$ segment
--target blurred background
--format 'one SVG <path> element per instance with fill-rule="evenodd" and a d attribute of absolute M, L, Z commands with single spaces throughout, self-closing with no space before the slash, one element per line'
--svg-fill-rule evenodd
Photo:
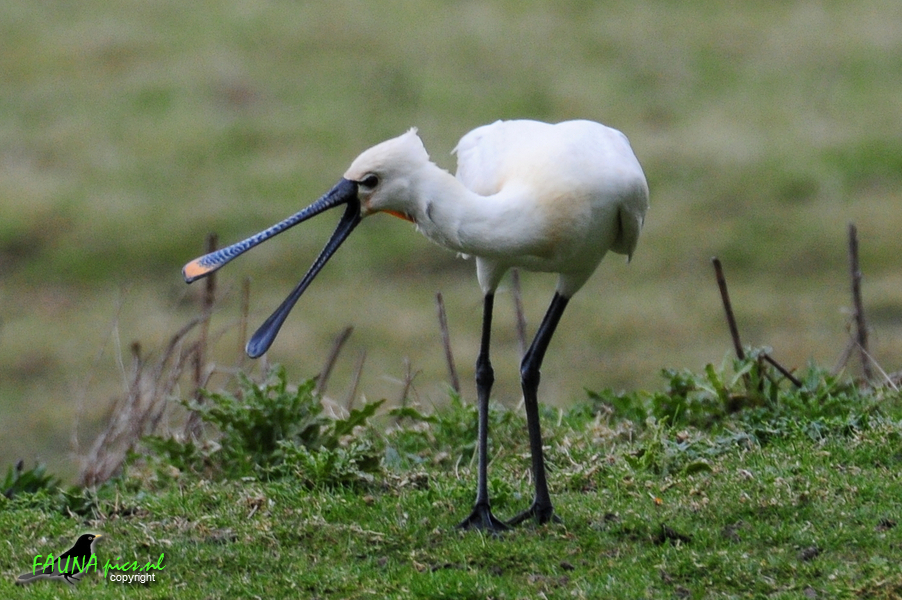
<path fill-rule="evenodd" d="M 140 341 L 146 355 L 159 354 L 172 334 L 197 314 L 202 285 L 185 286 L 181 266 L 204 251 L 205 235 L 216 231 L 223 246 L 264 228 L 310 203 L 335 183 L 358 152 L 416 125 L 435 163 L 454 171 L 453 147 L 464 132 L 498 119 L 594 119 L 626 132 L 647 174 L 651 192 L 651 209 L 632 264 L 612 254 L 569 306 L 544 366 L 541 399 L 560 406 L 582 399 L 586 389 L 658 389 L 662 367 L 697 369 L 722 360 L 732 348 L 709 259 L 722 258 L 745 344 L 772 346 L 774 357 L 788 367 L 804 368 L 810 360 L 832 368 L 848 342 L 850 298 L 846 238 L 848 222 L 857 223 L 873 354 L 886 371 L 899 370 L 902 357 L 902 3 L 892 0 L 771 2 L 559 1 L 302 2 L 295 0 L 40 1 L 0 3 L 0 470 L 19 458 L 43 460 L 56 472 L 69 477 L 114 399 L 127 387 L 130 343 Z M 481 304 L 474 264 L 433 245 L 402 220 L 379 216 L 364 221 L 298 304 L 268 356 L 296 381 L 319 373 L 334 338 L 346 325 L 355 327 L 329 383 L 329 392 L 346 395 L 360 352 L 367 352 L 356 400 L 398 399 L 409 360 L 414 398 L 427 406 L 447 400 L 448 380 L 436 317 L 435 292 L 444 293 L 452 344 L 466 400 L 474 400 L 473 367 L 478 346 Z M 337 213 L 292 230 L 221 270 L 212 327 L 218 364 L 238 365 L 242 281 L 251 278 L 249 327 L 257 328 L 303 274 L 331 232 Z M 517 335 L 510 285 L 497 294 L 493 356 L 497 400 L 514 408 L 519 402 Z M 555 277 L 522 273 L 523 300 L 530 336 L 551 298 Z"/>

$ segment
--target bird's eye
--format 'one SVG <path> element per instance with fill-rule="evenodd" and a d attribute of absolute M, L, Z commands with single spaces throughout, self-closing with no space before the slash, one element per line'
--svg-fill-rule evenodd
<path fill-rule="evenodd" d="M 379 181 L 378 177 L 374 174 L 370 174 L 358 183 L 363 187 L 371 189 L 376 187 L 378 185 Z"/>

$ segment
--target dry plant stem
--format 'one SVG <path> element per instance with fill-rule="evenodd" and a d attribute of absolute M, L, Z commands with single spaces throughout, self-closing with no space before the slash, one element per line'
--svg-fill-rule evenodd
<path fill-rule="evenodd" d="M 136 341 L 133 341 L 130 348 L 132 359 L 132 364 L 129 390 L 134 390 L 138 384 L 141 373 L 143 369 L 144 362 L 142 358 L 142 350 L 140 342 Z"/>
<path fill-rule="evenodd" d="M 841 370 L 845 368 L 853 352 L 857 346 L 857 342 L 850 337 L 845 346 L 842 352 L 838 358 L 830 374 L 834 376 L 838 375 Z"/>
<path fill-rule="evenodd" d="M 324 396 L 329 378 L 342 348 L 347 341 L 353 331 L 353 326 L 348 326 L 341 331 L 335 339 L 329 354 L 322 370 L 317 378 L 317 384 L 315 392 L 318 396 Z"/>
<path fill-rule="evenodd" d="M 848 227 L 849 247 L 849 254 L 851 277 L 852 298 L 857 337 L 857 343 L 859 348 L 864 379 L 869 381 L 874 377 L 869 356 L 867 326 L 864 314 L 861 292 L 861 283 L 862 275 L 859 264 L 857 229 L 851 222 Z"/>
<path fill-rule="evenodd" d="M 204 291 L 201 298 L 201 320 L 198 340 L 193 357 L 193 399 L 198 405 L 202 404 L 204 399 L 201 390 L 206 383 L 204 373 L 207 361 L 206 352 L 208 346 L 209 324 L 215 302 L 216 286 L 216 274 L 214 273 L 205 280 Z M 196 437 L 200 436 L 200 418 L 196 411 L 192 411 L 189 415 L 185 425 L 185 433 L 190 436 Z M 217 249 L 218 237 L 216 233 L 210 233 L 206 240 L 206 253 L 212 252 Z"/>
<path fill-rule="evenodd" d="M 80 416 L 83 414 L 85 398 L 94 374 L 97 370 L 101 360 L 106 351 L 111 340 L 112 334 L 118 330 L 118 325 L 124 303 L 124 297 L 121 293 L 117 303 L 116 313 L 113 321 L 111 334 L 110 332 L 96 355 L 85 380 L 78 390 L 76 398 L 76 410 L 74 414 L 72 432 L 70 440 L 73 456 L 80 456 L 81 452 L 78 435 Z"/>
<path fill-rule="evenodd" d="M 770 356 L 768 354 L 764 354 L 763 357 L 765 361 L 766 361 L 774 367 L 785 377 L 790 381 L 797 387 L 802 387 L 802 382 L 795 377 L 790 371 L 785 368 L 774 359 Z"/>
<path fill-rule="evenodd" d="M 79 483 L 86 486 L 97 485 L 107 480 L 120 469 L 127 453 L 145 435 L 152 434 L 157 428 L 179 379 L 196 352 L 196 347 L 183 349 L 184 340 L 191 330 L 203 321 L 203 315 L 191 320 L 172 337 L 158 361 L 149 364 L 142 358 L 140 344 L 132 343 L 132 367 L 128 390 L 124 396 L 116 400 L 111 408 L 107 426 L 96 438 L 90 450 L 83 460 Z"/>
<path fill-rule="evenodd" d="M 353 406 L 366 357 L 366 351 L 362 349 L 359 353 L 358 358 L 349 391 L 344 404 L 349 414 Z"/>
<path fill-rule="evenodd" d="M 445 308 L 441 292 L 436 292 L 436 303 L 442 343 L 445 355 L 449 373 L 449 377 L 452 388 L 456 394 L 460 395 L 460 384 L 450 343 L 450 337 Z"/>
<path fill-rule="evenodd" d="M 416 374 L 412 372 L 411 363 L 409 357 L 404 358 L 405 373 L 402 390 L 398 404 L 401 408 L 405 408 L 407 405 L 409 392 Z M 400 422 L 401 417 L 397 417 L 396 422 Z"/>
<path fill-rule="evenodd" d="M 739 336 L 738 329 L 733 312 L 725 279 L 721 262 L 717 257 L 713 257 L 712 261 L 715 271 L 716 277 L 725 311 L 727 320 L 737 357 L 741 360 L 745 358 L 745 354 Z"/>
<path fill-rule="evenodd" d="M 200 391 L 202 383 L 204 366 L 206 362 L 206 351 L 208 344 L 209 325 L 216 294 L 216 274 L 214 273 L 205 279 L 204 291 L 201 298 L 201 313 L 203 320 L 200 325 L 199 342 L 194 364 L 194 397 L 197 402 L 202 402 Z M 209 233 L 206 242 L 206 253 L 213 252 L 217 249 L 218 237 L 216 233 Z"/>
<path fill-rule="evenodd" d="M 242 284 L 238 344 L 238 355 L 237 365 L 239 369 L 243 366 L 248 357 L 245 351 L 245 344 L 247 339 L 249 310 L 250 302 L 250 277 L 245 277 Z"/>
<path fill-rule="evenodd" d="M 876 368 L 884 382 L 892 389 L 897 392 L 899 391 L 899 387 L 896 384 L 891 375 L 886 373 L 872 356 L 868 355 L 866 356 L 870 361 L 871 365 Z"/>
<path fill-rule="evenodd" d="M 519 269 L 512 269 L 511 273 L 512 285 L 512 293 L 514 304 L 516 319 L 519 350 L 519 355 L 521 358 L 525 355 L 527 348 L 526 323 L 525 314 L 523 305 L 519 273 Z"/>
<path fill-rule="evenodd" d="M 736 355 L 741 360 L 745 359 L 745 354 L 741 342 L 730 299 L 721 261 L 717 257 L 713 257 L 712 261 L 715 271 L 716 277 L 722 300 Z M 767 354 L 763 354 L 763 359 L 774 367 L 797 387 L 802 387 L 802 383 L 788 370 Z"/>

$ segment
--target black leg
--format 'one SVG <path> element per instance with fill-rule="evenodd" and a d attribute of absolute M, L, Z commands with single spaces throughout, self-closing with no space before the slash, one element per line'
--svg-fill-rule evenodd
<path fill-rule="evenodd" d="M 488 445 L 488 412 L 489 398 L 494 379 L 494 374 L 489 355 L 491 325 L 494 295 L 489 293 L 484 299 L 483 326 L 481 344 L 476 366 L 476 377 L 478 401 L 478 438 L 477 442 L 478 462 L 478 477 L 476 501 L 472 513 L 457 526 L 464 529 L 475 528 L 496 531 L 506 530 L 507 526 L 491 514 L 487 481 Z"/>
<path fill-rule="evenodd" d="M 540 524 L 559 519 L 554 514 L 546 479 L 539 416 L 537 393 L 540 377 L 540 370 L 547 348 L 569 300 L 556 292 L 531 345 L 521 363 L 521 379 L 532 458 L 532 466 L 535 489 L 535 496 L 531 507 L 508 522 L 509 525 L 516 525 L 532 517 Z"/>

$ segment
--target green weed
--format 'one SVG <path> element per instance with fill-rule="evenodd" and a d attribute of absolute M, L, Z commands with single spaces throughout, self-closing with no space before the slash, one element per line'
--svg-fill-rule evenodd
<path fill-rule="evenodd" d="M 4 478 L 0 483 L 0 511 L 6 505 L 19 508 L 26 507 L 59 512 L 63 514 L 87 514 L 93 506 L 93 495 L 90 490 L 82 489 L 75 486 L 64 488 L 60 479 L 48 472 L 45 465 L 38 464 L 28 469 L 24 469 L 24 461 L 20 461 L 15 465 L 9 467 Z"/>
<path fill-rule="evenodd" d="M 496 537 L 454 530 L 473 502 L 472 438 L 474 408 L 456 399 L 427 413 L 409 407 L 381 417 L 370 404 L 348 418 L 328 422 L 308 382 L 293 387 L 280 369 L 258 384 L 246 378 L 236 395 L 209 395 L 201 407 L 205 425 L 218 431 L 217 446 L 182 445 L 183 454 L 159 447 L 156 468 L 190 473 L 160 478 L 150 487 L 135 468 L 95 491 L 92 509 L 83 516 L 60 512 L 44 490 L 23 490 L 0 506 L 0 523 L 14 552 L 0 553 L 0 593 L 12 593 L 12 577 L 25 571 L 33 553 L 47 552 L 39 534 L 61 539 L 86 526 L 103 532 L 105 541 L 96 551 L 108 557 L 166 553 L 166 568 L 154 583 L 128 590 L 135 597 L 179 597 L 285 596 L 367 598 L 501 597 L 652 598 L 868 597 L 891 598 L 902 588 L 897 567 L 902 490 L 902 396 L 893 388 L 863 388 L 813 367 L 797 375 L 803 384 L 798 389 L 764 367 L 731 361 L 698 373 L 668 371 L 668 392 L 598 393 L 571 410 L 542 409 L 553 500 L 563 523 L 519 528 Z M 527 505 L 530 489 L 524 418 L 519 412 L 491 405 L 493 452 L 490 483 L 495 511 L 510 515 Z M 90 576 L 78 584 L 100 598 L 120 594 L 121 589 Z M 742 397 L 733 410 L 717 409 L 715 399 Z M 57 588 L 34 586 L 32 592 L 53 594 Z M 299 412 L 281 411 L 278 402 Z"/>
<path fill-rule="evenodd" d="M 299 477 L 309 485 L 329 485 L 368 481 L 381 466 L 379 450 L 370 440 L 348 440 L 359 426 L 364 429 L 382 402 L 375 402 L 354 410 L 344 419 L 330 418 L 324 415 L 322 402 L 314 393 L 315 381 L 309 380 L 293 388 L 289 386 L 284 368 L 275 365 L 261 384 L 240 374 L 238 394 L 204 392 L 204 401 L 187 403 L 188 407 L 199 414 L 202 421 L 217 433 L 202 441 L 149 436 L 143 440 L 163 461 L 157 470 L 165 466 L 223 479 L 247 477 L 276 478 L 290 475 Z"/>

